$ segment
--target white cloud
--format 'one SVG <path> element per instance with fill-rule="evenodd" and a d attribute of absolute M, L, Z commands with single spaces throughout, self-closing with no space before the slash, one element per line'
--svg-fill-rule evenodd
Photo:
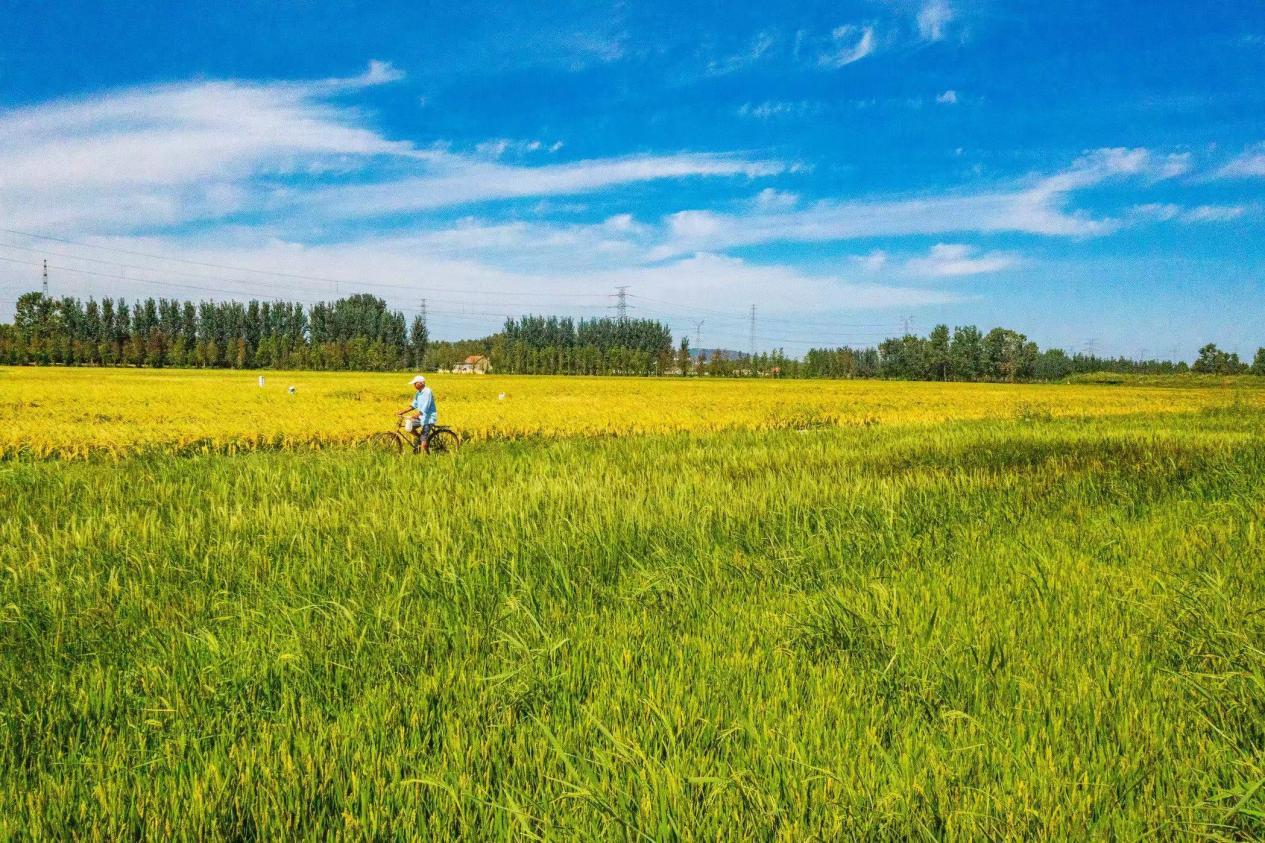
<path fill-rule="evenodd" d="M 1173 203 L 1147 203 L 1134 206 L 1130 211 L 1131 216 L 1144 220 L 1159 221 L 1169 221 L 1178 217 L 1182 212 L 1181 206 Z"/>
<path fill-rule="evenodd" d="M 1192 167 L 1192 157 L 1189 152 L 1169 154 L 1165 157 L 1159 171 L 1158 177 L 1162 179 L 1174 178 L 1188 173 Z"/>
<path fill-rule="evenodd" d="M 93 238 L 97 244 L 196 261 L 328 279 L 352 279 L 346 284 L 220 270 L 207 279 L 164 272 L 158 259 L 130 259 L 156 268 L 148 271 L 128 270 L 126 279 L 77 275 L 62 268 L 80 266 L 90 272 L 118 273 L 114 268 L 59 257 L 53 275 L 54 293 L 135 298 L 153 295 L 248 299 L 326 300 L 355 291 L 371 292 L 401 309 L 417 308 L 418 296 L 428 296 L 434 332 L 440 337 L 477 336 L 496 330 L 506 316 L 545 311 L 562 315 L 592 316 L 609 314 L 609 290 L 626 283 L 637 296 L 671 304 L 637 301 L 638 314 L 671 321 L 680 333 L 691 327 L 687 317 L 700 308 L 715 309 L 718 302 L 758 302 L 762 316 L 817 316 L 828 311 L 849 311 L 943 304 L 962 299 L 952 291 L 856 281 L 837 273 L 810 273 L 789 266 L 758 264 L 728 256 L 700 253 L 649 266 L 629 260 L 620 239 L 630 229 L 640 237 L 638 222 L 616 216 L 594 226 L 560 230 L 524 224 L 488 225 L 470 219 L 443 231 L 310 245 L 262 236 L 259 231 L 220 231 L 212 235 L 176 238 Z M 0 283 L 18 279 L 11 264 L 0 264 Z M 709 321 L 712 342 L 720 341 L 723 321 Z M 512 266 L 495 260 L 501 254 L 513 256 Z M 746 334 L 739 318 L 734 330 L 739 339 Z M 809 339 L 803 331 L 791 330 L 797 342 Z M 192 269 L 186 264 L 171 264 L 176 273 Z"/>
<path fill-rule="evenodd" d="M 1237 219 L 1245 215 L 1250 208 L 1243 205 L 1201 205 L 1191 208 L 1172 203 L 1149 203 L 1135 206 L 1131 210 L 1131 215 L 1141 220 L 1164 222 L 1176 220 L 1186 223 L 1225 222 Z"/>
<path fill-rule="evenodd" d="M 351 89 L 368 86 L 383 84 L 400 80 L 404 78 L 405 74 L 392 66 L 389 62 L 371 60 L 367 70 L 359 76 L 346 80 L 332 80 L 338 85 Z"/>
<path fill-rule="evenodd" d="M 940 104 L 956 104 L 958 101 L 958 96 L 956 91 L 952 89 L 949 89 L 940 94 L 936 98 L 936 102 Z"/>
<path fill-rule="evenodd" d="M 753 160 L 734 155 L 685 153 L 665 156 L 644 155 L 528 167 L 456 159 L 434 167 L 431 174 L 374 183 L 309 191 L 296 198 L 299 205 L 321 216 L 348 219 L 414 212 L 494 200 L 583 194 L 611 187 L 647 181 L 693 177 L 731 177 L 756 178 L 784 173 L 789 167 L 781 162 Z"/>
<path fill-rule="evenodd" d="M 763 31 L 756 34 L 748 47 L 727 57 L 709 62 L 705 73 L 712 76 L 724 75 L 744 69 L 758 62 L 770 54 L 780 40 L 774 31 Z"/>
<path fill-rule="evenodd" d="M 852 260 L 858 264 L 864 271 L 871 273 L 879 272 L 887 266 L 888 262 L 888 256 L 886 252 L 882 250 L 876 250 L 866 255 L 855 256 Z"/>
<path fill-rule="evenodd" d="M 800 197 L 795 193 L 787 191 L 780 191 L 773 188 L 765 188 L 758 193 L 754 201 L 755 207 L 764 210 L 782 210 L 791 208 L 798 204 Z"/>
<path fill-rule="evenodd" d="M 927 0 L 920 9 L 916 18 L 917 25 L 920 37 L 927 41 L 941 41 L 947 36 L 947 27 L 955 19 L 955 13 L 948 0 Z"/>
<path fill-rule="evenodd" d="M 799 101 L 766 101 L 758 103 L 748 102 L 739 107 L 736 113 L 740 116 L 764 120 L 775 118 L 792 116 L 797 117 L 820 113 L 822 107 L 822 103 L 805 100 Z"/>
<path fill-rule="evenodd" d="M 1265 177 L 1265 151 L 1248 151 L 1233 159 L 1218 170 L 1215 175 L 1221 178 L 1250 178 Z"/>
<path fill-rule="evenodd" d="M 823 67 L 837 69 L 858 61 L 872 54 L 876 48 L 874 27 L 869 26 L 850 25 L 838 26 L 831 34 L 830 43 L 818 57 L 818 64 Z"/>
<path fill-rule="evenodd" d="M 1201 205 L 1191 209 L 1182 215 L 1183 222 L 1223 222 L 1230 221 L 1240 218 L 1247 212 L 1247 207 L 1240 205 L 1229 206 L 1219 205 Z"/>
<path fill-rule="evenodd" d="M 67 232 L 130 230 L 214 220 L 236 213 L 274 213 L 311 221 L 311 215 L 361 217 L 498 199 L 585 193 L 639 181 L 705 176 L 755 178 L 784 171 L 782 163 L 721 154 L 644 155 L 532 167 L 497 163 L 498 156 L 561 149 L 560 141 L 547 148 L 542 140 L 491 140 L 468 156 L 388 138 L 368 126 L 364 113 L 339 101 L 353 91 L 399 79 L 401 74 L 385 62 L 372 62 L 364 73 L 352 77 L 300 82 L 201 82 L 124 90 L 85 100 L 55 102 L 0 112 L 0 217 L 16 228 Z"/>
<path fill-rule="evenodd" d="M 327 97 L 399 78 L 389 65 L 376 62 L 361 76 L 304 83 L 206 82 L 125 90 L 89 100 L 57 102 L 0 112 L 0 216 L 29 227 L 62 229 L 110 222 L 129 225 L 170 224 L 226 213 L 221 200 L 230 190 L 260 176 L 281 176 L 295 172 L 328 172 L 346 168 L 351 161 L 382 157 L 423 161 L 434 155 L 362 127 L 355 112 L 327 103 Z M 239 192 L 242 203 L 254 192 Z"/>
<path fill-rule="evenodd" d="M 720 301 L 761 302 L 761 312 L 767 315 L 800 311 L 804 302 L 812 302 L 815 309 L 864 309 L 941 304 L 959 300 L 960 296 L 948 291 L 852 282 L 832 274 L 820 275 L 806 273 L 789 267 L 753 264 L 741 259 L 708 253 L 698 253 L 669 264 L 614 272 L 602 277 L 597 286 L 601 289 L 628 282 L 638 294 L 703 306 Z"/>
<path fill-rule="evenodd" d="M 795 209 L 730 215 L 701 209 L 679 212 L 668 217 L 669 237 L 651 251 L 657 258 L 773 242 L 825 242 L 864 238 L 964 233 L 1015 232 L 1058 237 L 1094 237 L 1114 232 L 1126 223 L 1122 219 L 1096 217 L 1067 208 L 1072 193 L 1118 178 L 1160 178 L 1166 162 L 1146 149 L 1113 148 L 1088 151 L 1066 169 L 1044 177 L 1027 180 L 982 192 L 850 201 L 826 200 Z"/>
<path fill-rule="evenodd" d="M 562 148 L 561 141 L 548 145 L 539 140 L 519 140 L 504 138 L 496 138 L 476 144 L 475 149 L 477 154 L 494 159 L 503 157 L 507 152 L 517 155 L 523 155 L 543 150 L 550 152 L 555 152 Z"/>
<path fill-rule="evenodd" d="M 926 257 L 912 258 L 905 263 L 905 269 L 912 275 L 931 278 L 949 278 L 991 273 L 1013 268 L 1018 265 L 1019 259 L 1013 254 L 1001 252 L 980 253 L 976 248 L 967 245 L 941 243 L 933 246 Z"/>

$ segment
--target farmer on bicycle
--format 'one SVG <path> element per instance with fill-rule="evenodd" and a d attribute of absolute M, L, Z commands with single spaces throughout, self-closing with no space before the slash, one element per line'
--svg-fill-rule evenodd
<path fill-rule="evenodd" d="M 396 414 L 401 417 L 412 412 L 419 414 L 414 418 L 407 419 L 405 423 L 405 430 L 420 438 L 423 452 L 428 450 L 428 438 L 437 421 L 437 413 L 435 400 L 432 390 L 426 386 L 426 380 L 422 375 L 418 375 L 410 382 L 416 391 L 410 406 Z"/>

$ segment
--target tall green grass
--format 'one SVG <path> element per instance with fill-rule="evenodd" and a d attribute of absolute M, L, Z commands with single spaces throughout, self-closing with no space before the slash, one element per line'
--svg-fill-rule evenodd
<path fill-rule="evenodd" d="M 1265 438 L 1254 413 L 1228 412 L 1070 423 L 1033 418 L 909 431 L 879 428 L 487 444 L 448 460 L 397 459 L 356 451 L 135 459 L 115 464 L 5 463 L 0 476 L 0 837 L 159 838 L 874 839 L 1261 838 L 1265 832 Z"/>

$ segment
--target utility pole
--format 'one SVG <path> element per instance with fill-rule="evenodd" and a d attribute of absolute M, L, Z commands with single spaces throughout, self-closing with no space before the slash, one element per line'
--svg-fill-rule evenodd
<path fill-rule="evenodd" d="M 750 308 L 750 358 L 752 370 L 754 373 L 756 345 L 756 305 L 752 304 Z"/>
<path fill-rule="evenodd" d="M 913 319 L 913 316 L 905 316 L 903 320 L 903 336 L 908 336 L 910 332 L 910 325 Z"/>
<path fill-rule="evenodd" d="M 616 295 L 617 301 L 615 307 L 619 321 L 623 322 L 627 320 L 627 313 L 628 305 L 626 301 L 628 285 L 616 286 L 617 291 Z"/>
<path fill-rule="evenodd" d="M 420 314 L 422 323 L 425 327 L 427 324 L 427 299 L 422 297 L 420 304 Z"/>
<path fill-rule="evenodd" d="M 44 297 L 48 297 L 49 293 L 48 268 L 46 258 L 43 261 L 43 271 L 42 292 Z"/>

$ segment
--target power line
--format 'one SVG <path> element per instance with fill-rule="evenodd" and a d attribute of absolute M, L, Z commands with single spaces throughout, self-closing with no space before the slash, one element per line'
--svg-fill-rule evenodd
<path fill-rule="evenodd" d="M 748 320 L 748 314 L 729 313 L 699 306 L 690 306 L 689 310 L 693 312 L 744 323 Z M 816 323 L 831 328 L 845 327 L 866 328 L 884 328 L 891 329 L 891 321 L 878 323 L 846 323 L 842 322 Z M 781 318 L 769 316 L 763 316 L 761 321 L 800 325 L 815 324 L 810 321 L 788 318 Z M 676 307 L 677 303 L 629 293 L 629 297 L 643 301 L 666 305 L 670 307 Z"/>
<path fill-rule="evenodd" d="M 424 290 L 432 292 L 467 293 L 467 289 L 403 285 L 318 276 L 193 260 L 72 240 L 0 227 L 0 232 L 36 239 L 62 243 L 83 248 L 221 270 L 231 272 L 240 272 L 323 283 L 334 285 L 337 292 L 339 285 L 347 285 L 406 290 Z M 165 272 L 199 278 L 212 278 L 233 283 L 256 284 L 265 282 L 230 279 L 189 273 L 167 268 L 130 265 L 79 255 L 54 252 L 46 252 L 55 256 L 97 263 L 103 263 L 154 272 Z M 494 295 L 540 297 L 539 292 L 515 290 L 489 290 L 484 292 Z M 603 298 L 601 294 L 567 292 L 568 297 Z M 0 244 L 7 248 L 19 249 L 25 251 L 40 251 L 15 244 Z"/>
<path fill-rule="evenodd" d="M 241 291 L 228 290 L 217 288 L 146 279 L 129 278 L 121 275 L 69 267 L 55 265 L 51 268 L 73 273 L 108 279 L 130 281 L 161 286 L 170 286 L 210 293 L 218 293 L 234 296 L 244 295 Z M 482 311 L 435 311 L 432 307 L 429 311 L 442 313 L 446 319 L 459 319 L 478 316 L 500 319 L 506 318 L 504 312 Z M 325 304 L 324 300 L 296 295 L 292 295 L 289 300 L 308 305 Z M 0 261 L 16 264 L 37 266 L 41 265 L 0 255 Z M 398 309 L 411 314 L 420 312 L 418 308 L 402 307 Z M 471 319 L 468 321 L 485 321 Z"/>
<path fill-rule="evenodd" d="M 134 270 L 147 273 L 168 273 L 199 280 L 213 281 L 223 284 L 261 286 L 279 288 L 277 294 L 293 299 L 301 299 L 292 286 L 265 281 L 228 278 L 161 268 L 148 267 L 75 255 L 52 253 L 65 258 L 118 269 L 124 274 L 114 274 L 74 268 L 69 266 L 53 266 L 67 271 L 157 286 L 167 286 L 237 296 L 249 295 L 259 291 L 229 289 L 127 275 L 125 270 Z M 487 303 L 447 298 L 430 300 L 446 304 L 464 306 L 473 304 L 482 305 Z M 567 302 L 561 305 L 575 309 L 602 310 L 602 306 Z M 386 285 L 375 282 L 365 282 L 365 286 L 381 286 L 393 289 L 417 289 L 400 285 Z M 15 249 L 29 252 L 35 250 L 0 242 L 0 249 Z M 30 262 L 4 257 L 7 262 L 25 264 Z M 520 293 L 524 295 L 541 297 L 539 293 Z M 554 294 L 548 298 L 559 299 L 562 294 Z"/>
<path fill-rule="evenodd" d="M 1 227 L 0 232 L 32 239 L 65 244 L 81 248 L 219 270 L 332 284 L 337 294 L 343 284 L 386 289 L 462 293 L 471 293 L 469 289 L 390 284 L 318 276 L 195 260 L 112 246 L 82 242 L 66 238 Z M 264 281 L 227 278 L 184 271 L 168 267 L 157 267 L 126 264 L 81 255 L 60 252 L 51 254 L 73 260 L 106 265 L 143 272 L 173 274 L 225 284 L 283 286 Z M 235 297 L 249 295 L 248 291 L 131 277 L 68 267 L 53 267 L 81 274 L 145 284 L 221 294 Z M 764 322 L 779 323 L 799 329 L 819 329 L 827 331 L 862 328 L 890 329 L 890 323 L 870 323 L 820 322 L 764 316 Z M 534 291 L 510 290 L 479 290 L 484 295 L 531 298 L 545 300 L 560 298 L 602 298 L 600 293 L 563 293 L 544 295 Z M 678 304 L 626 292 L 628 285 L 620 285 L 616 309 L 621 320 L 626 320 L 629 297 L 674 307 Z M 691 321 L 696 321 L 696 339 L 701 347 L 701 320 L 693 320 L 693 316 L 702 313 L 724 320 L 749 321 L 741 315 L 700 307 L 689 307 Z M 461 306 L 463 315 L 503 318 L 505 314 L 464 311 L 465 306 L 476 302 L 449 299 L 436 301 Z M 561 305 L 569 309 L 600 309 L 601 305 L 582 305 L 569 301 Z M 303 300 L 288 286 L 283 288 L 287 298 L 313 303 L 311 299 Z M 0 244 L 0 247 L 30 252 L 40 251 L 16 244 Z M 791 339 L 761 338 L 792 344 L 820 344 Z M 26 262 L 0 256 L 2 260 L 18 265 Z M 907 317 L 905 323 L 906 334 L 912 317 Z"/>

